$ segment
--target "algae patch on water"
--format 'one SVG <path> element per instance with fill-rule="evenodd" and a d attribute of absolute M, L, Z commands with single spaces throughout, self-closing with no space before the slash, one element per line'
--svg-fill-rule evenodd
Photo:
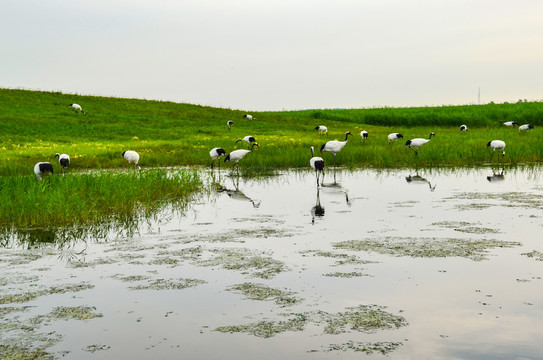
<path fill-rule="evenodd" d="M 342 344 L 331 344 L 328 348 L 324 350 L 325 352 L 340 351 L 346 352 L 344 351 L 350 350 L 356 352 L 361 352 L 365 353 L 369 355 L 376 353 L 381 353 L 382 355 L 386 355 L 394 351 L 404 344 L 401 342 L 378 342 L 374 343 L 366 342 L 361 342 L 349 341 Z"/>
<path fill-rule="evenodd" d="M 69 319 L 86 320 L 98 317 L 103 317 L 103 314 L 97 314 L 93 312 L 97 308 L 93 307 L 83 306 L 76 307 L 58 307 L 54 308 L 50 315 L 54 318 L 67 320 Z"/>
<path fill-rule="evenodd" d="M 487 228 L 476 226 L 480 223 L 475 224 L 467 222 L 443 221 L 430 224 L 433 226 L 436 226 L 453 229 L 459 232 L 477 234 L 495 234 L 501 232 L 497 230 L 492 228 Z"/>
<path fill-rule="evenodd" d="M 21 303 L 25 302 L 30 301 L 38 297 L 43 296 L 54 294 L 60 294 L 70 292 L 76 292 L 84 290 L 93 288 L 94 285 L 87 283 L 80 283 L 82 284 L 77 284 L 58 286 L 54 286 L 44 289 L 26 292 L 6 295 L 0 296 L 0 304 L 15 303 Z"/>
<path fill-rule="evenodd" d="M 202 280 L 196 279 L 158 279 L 156 280 L 150 281 L 145 285 L 132 286 L 128 289 L 135 290 L 179 290 L 197 286 L 207 282 Z"/>
<path fill-rule="evenodd" d="M 533 258 L 538 261 L 543 261 L 543 253 L 535 250 L 532 251 L 528 253 L 524 253 L 521 255 L 524 255 L 530 258 Z"/>
<path fill-rule="evenodd" d="M 277 305 L 287 306 L 296 304 L 301 301 L 299 298 L 295 297 L 295 293 L 287 291 L 271 288 L 265 285 L 256 283 L 245 283 L 241 284 L 232 285 L 228 290 L 242 293 L 248 298 L 252 300 L 265 301 L 269 300 L 273 300 Z"/>
<path fill-rule="evenodd" d="M 386 237 L 373 240 L 352 240 L 334 243 L 334 247 L 345 250 L 375 252 L 387 255 L 399 256 L 422 257 L 430 258 L 439 257 L 462 257 L 478 261 L 486 259 L 490 249 L 520 246 L 520 243 L 494 240 L 468 240 L 452 238 L 406 238 Z"/>
<path fill-rule="evenodd" d="M 464 210 L 483 209 L 494 206 L 507 207 L 517 207 L 529 209 L 543 209 L 543 196 L 537 194 L 521 192 L 495 193 L 473 192 L 467 192 L 463 193 L 455 194 L 454 197 L 445 198 L 444 200 L 472 200 L 478 202 L 470 204 L 457 205 L 457 209 Z M 485 204 L 481 202 L 485 200 Z"/>
<path fill-rule="evenodd" d="M 334 266 L 338 266 L 350 264 L 359 265 L 376 263 L 377 262 L 366 260 L 361 260 L 358 256 L 354 255 L 350 255 L 342 253 L 337 253 L 328 251 L 314 250 L 308 250 L 300 252 L 303 256 L 307 255 L 311 255 L 320 257 L 331 258 L 336 259 Z"/>
<path fill-rule="evenodd" d="M 214 330 L 226 333 L 244 333 L 260 337 L 268 338 L 280 333 L 288 331 L 304 331 L 306 324 L 312 324 L 316 326 L 323 326 L 323 332 L 326 334 L 336 335 L 353 331 L 369 333 L 373 333 L 379 330 L 395 329 L 407 325 L 407 321 L 401 316 L 395 315 L 389 312 L 385 311 L 385 307 L 374 305 L 358 305 L 360 306 L 347 308 L 345 312 L 334 313 L 330 313 L 322 311 L 316 311 L 294 314 L 282 314 L 285 320 L 272 321 L 266 320 L 244 325 L 223 326 Z"/>
<path fill-rule="evenodd" d="M 284 263 L 266 256 L 261 253 L 254 253 L 247 249 L 214 249 L 210 251 L 215 254 L 211 259 L 203 260 L 196 262 L 197 265 L 210 267 L 219 266 L 228 270 L 236 270 L 243 271 L 253 277 L 258 277 L 264 279 L 269 279 L 282 272 L 288 270 Z"/>
<path fill-rule="evenodd" d="M 354 271 L 356 272 L 339 272 L 327 273 L 323 275 L 329 277 L 346 278 L 351 278 L 358 277 L 371 276 L 371 275 L 358 272 Z"/>

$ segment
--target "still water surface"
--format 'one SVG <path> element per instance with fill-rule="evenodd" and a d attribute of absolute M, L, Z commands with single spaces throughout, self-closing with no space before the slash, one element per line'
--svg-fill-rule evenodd
<path fill-rule="evenodd" d="M 99 241 L 76 241 L 69 245 L 44 245 L 29 250 L 12 245 L 0 250 L 1 295 L 35 294 L 30 300 L 4 301 L 0 306 L 0 339 L 6 344 L 48 344 L 44 349 L 56 357 L 102 359 L 188 358 L 193 359 L 352 359 L 356 358 L 425 359 L 543 359 L 543 236 L 543 187 L 541 167 L 500 171 L 484 169 L 438 170 L 328 171 L 318 192 L 312 172 L 286 172 L 264 179 L 240 179 L 225 171 L 208 177 L 214 191 L 196 201 L 183 215 L 164 211 L 158 220 L 141 225 L 139 233 L 131 237 L 112 235 Z M 383 321 L 376 326 L 353 325 L 357 314 L 368 310 Z M 85 309 L 91 318 L 50 315 L 58 308 Z M 243 285 L 267 291 L 268 297 L 242 290 Z"/>

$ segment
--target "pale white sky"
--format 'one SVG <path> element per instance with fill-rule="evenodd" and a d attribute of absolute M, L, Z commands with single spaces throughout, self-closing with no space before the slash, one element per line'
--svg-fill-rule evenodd
<path fill-rule="evenodd" d="M 481 88 L 481 103 L 543 99 L 543 1 L 536 0 L 181 0 L 2 0 L 0 15 L 0 87 L 59 91 L 70 93 L 166 100 L 245 110 L 265 110 L 475 104 Z"/>

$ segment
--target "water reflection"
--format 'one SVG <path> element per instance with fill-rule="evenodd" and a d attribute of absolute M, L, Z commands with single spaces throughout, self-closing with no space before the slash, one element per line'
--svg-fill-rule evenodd
<path fill-rule="evenodd" d="M 225 192 L 231 199 L 250 202 L 254 208 L 259 208 L 260 204 L 260 200 L 256 200 L 249 197 L 243 192 L 239 188 L 239 184 L 240 176 L 231 176 L 232 183 L 234 188 L 228 188 L 224 186 L 219 183 L 215 183 L 218 192 Z"/>
<path fill-rule="evenodd" d="M 315 222 L 315 217 L 323 217 L 325 213 L 325 209 L 324 208 L 321 204 L 320 199 L 320 194 L 319 190 L 317 190 L 316 199 L 316 204 L 311 209 L 312 220 L 312 224 L 316 223 Z"/>
<path fill-rule="evenodd" d="M 503 169 L 502 167 L 500 172 L 499 168 L 495 170 L 493 168 L 493 173 L 491 176 L 487 176 L 487 180 L 490 182 L 500 182 L 505 180 L 504 173 L 504 167 Z"/>
<path fill-rule="evenodd" d="M 409 174 L 409 175 L 405 178 L 408 183 L 415 184 L 427 184 L 429 187 L 430 191 L 434 191 L 436 187 L 436 185 L 434 185 L 432 186 L 431 182 L 425 178 L 419 175 L 418 172 L 414 175 Z"/>
<path fill-rule="evenodd" d="M 344 194 L 347 205 L 351 205 L 351 202 L 349 198 L 348 190 L 343 187 L 337 180 L 336 171 L 334 168 L 333 173 L 333 182 L 327 183 L 324 182 L 324 172 L 321 183 L 321 188 L 330 190 L 337 193 Z"/>

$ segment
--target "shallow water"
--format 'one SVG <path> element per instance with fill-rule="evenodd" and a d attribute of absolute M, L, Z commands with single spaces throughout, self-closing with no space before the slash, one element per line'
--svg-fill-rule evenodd
<path fill-rule="evenodd" d="M 540 320 L 543 316 L 543 249 L 542 234 L 543 185 L 540 167 L 492 172 L 491 168 L 450 170 L 327 171 L 322 187 L 317 193 L 314 175 L 310 171 L 289 172 L 258 180 L 233 177 L 229 172 L 215 173 L 213 191 L 193 204 L 185 214 L 163 213 L 160 220 L 143 225 L 134 237 L 113 236 L 99 241 L 77 241 L 67 245 L 46 244 L 28 249 L 12 244 L 0 251 L 0 342 L 14 350 L 41 347 L 56 357 L 106 359 L 116 358 L 267 359 L 289 358 L 304 359 L 357 358 L 365 354 L 372 358 L 407 359 L 543 359 L 543 334 Z"/>

